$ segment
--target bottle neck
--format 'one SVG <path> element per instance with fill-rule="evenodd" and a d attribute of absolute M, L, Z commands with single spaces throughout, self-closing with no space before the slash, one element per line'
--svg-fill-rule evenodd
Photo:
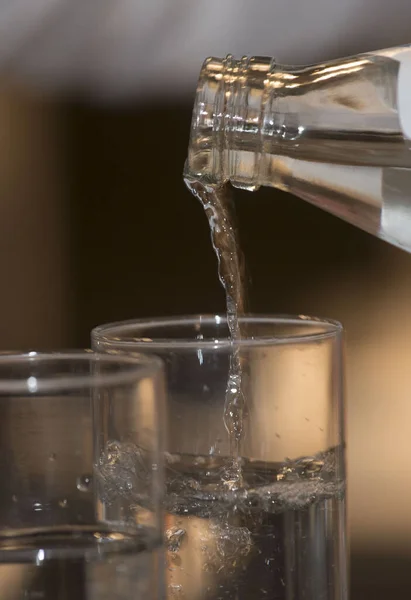
<path fill-rule="evenodd" d="M 262 151 L 261 142 L 261 119 L 267 94 L 266 77 L 275 70 L 275 62 L 269 58 L 244 57 L 240 60 L 233 59 L 229 54 L 225 59 L 209 58 L 204 62 L 199 78 L 192 120 L 190 143 L 186 168 L 186 172 L 192 176 L 214 184 L 231 181 L 238 187 L 244 187 L 248 189 L 256 189 L 259 185 L 259 158 Z M 241 151 L 241 162 L 239 163 L 238 151 Z"/>
<path fill-rule="evenodd" d="M 253 190 L 264 184 L 286 188 L 287 168 L 283 159 L 347 165 L 410 167 L 411 163 L 410 143 L 402 125 L 398 107 L 399 68 L 402 63 L 391 51 L 382 51 L 307 67 L 283 67 L 270 58 L 253 57 L 236 60 L 229 56 L 225 59 L 210 58 L 205 61 L 200 75 L 193 115 L 190 144 L 186 169 L 191 176 L 213 184 L 230 181 L 237 187 Z M 411 81 L 405 81 L 404 74 L 402 84 L 409 88 Z M 406 49 L 406 54 L 410 63 L 410 50 Z"/>

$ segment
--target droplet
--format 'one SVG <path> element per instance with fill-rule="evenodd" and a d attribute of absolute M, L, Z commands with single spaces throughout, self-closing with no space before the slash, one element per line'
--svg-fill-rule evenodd
<path fill-rule="evenodd" d="M 49 461 L 54 462 L 56 459 L 56 455 L 55 453 L 51 453 L 49 457 Z"/>
<path fill-rule="evenodd" d="M 68 499 L 63 498 L 65 499 L 60 500 L 58 503 L 61 508 L 66 508 L 68 503 L 67 500 Z"/>
<path fill-rule="evenodd" d="M 77 478 L 76 486 L 77 488 L 80 492 L 86 492 L 90 491 L 92 480 L 92 479 L 91 475 L 83 475 Z"/>
<path fill-rule="evenodd" d="M 170 595 L 175 597 L 176 595 L 177 597 L 181 596 L 182 592 L 182 585 L 180 584 L 170 584 L 169 587 Z"/>
<path fill-rule="evenodd" d="M 172 527 L 165 532 L 167 548 L 169 551 L 175 553 L 179 551 L 182 542 L 186 534 L 186 530 L 182 528 Z"/>
<path fill-rule="evenodd" d="M 18 499 L 17 495 L 13 494 L 15 495 L 12 495 L 12 500 L 15 504 L 18 500 Z"/>
<path fill-rule="evenodd" d="M 116 441 L 111 441 L 107 443 L 107 464 L 110 465 L 114 465 L 118 463 L 121 458 L 121 451 L 120 444 Z"/>
<path fill-rule="evenodd" d="M 44 549 L 38 549 L 35 562 L 36 564 L 36 566 L 40 566 L 43 562 L 45 557 L 45 554 Z"/>
<path fill-rule="evenodd" d="M 181 566 L 182 558 L 176 553 L 171 552 L 170 555 L 171 561 L 174 566 Z"/>

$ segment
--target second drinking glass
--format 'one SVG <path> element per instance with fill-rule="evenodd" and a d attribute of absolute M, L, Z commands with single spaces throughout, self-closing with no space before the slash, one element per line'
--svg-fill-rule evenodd
<path fill-rule="evenodd" d="M 165 363 L 168 392 L 168 436 L 166 458 L 166 525 L 168 598 L 223 599 L 346 600 L 346 582 L 342 387 L 341 328 L 337 323 L 306 318 L 244 317 L 239 324 L 246 334 L 239 342 L 230 340 L 225 317 L 215 316 L 137 321 L 100 326 L 92 332 L 92 348 L 101 352 L 158 354 Z M 233 365 L 239 365 L 239 377 L 233 379 Z"/>
<path fill-rule="evenodd" d="M 163 453 L 162 449 L 163 373 L 160 361 L 144 356 L 132 359 L 124 356 L 98 355 L 86 352 L 33 353 L 0 356 L 0 594 L 2 600 L 30 599 L 47 600 L 139 600 L 162 597 L 163 568 L 159 573 L 158 564 L 162 557 L 162 533 Z"/>

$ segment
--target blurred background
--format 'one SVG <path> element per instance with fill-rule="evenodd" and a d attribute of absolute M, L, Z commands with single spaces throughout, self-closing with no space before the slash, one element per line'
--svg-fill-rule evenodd
<path fill-rule="evenodd" d="M 224 297 L 218 281 L 207 223 L 200 204 L 190 196 L 182 181 L 196 81 L 202 60 L 208 55 L 243 54 L 274 55 L 282 62 L 301 64 L 409 42 L 408 0 L 339 0 L 234 2 L 172 1 L 67 2 L 54 0 L 18 0 L 0 3 L 0 242 L 0 350 L 88 346 L 90 329 L 99 323 L 136 317 L 224 311 Z M 352 563 L 352 599 L 408 598 L 411 587 L 411 476 L 409 465 L 411 446 L 411 257 L 287 194 L 265 189 L 255 194 L 236 192 L 240 237 L 250 276 L 250 308 L 252 312 L 313 314 L 341 320 L 346 330 L 349 516 Z"/>

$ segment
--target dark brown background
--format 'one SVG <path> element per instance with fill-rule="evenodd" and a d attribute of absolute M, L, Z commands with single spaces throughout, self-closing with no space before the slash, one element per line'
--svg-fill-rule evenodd
<path fill-rule="evenodd" d="M 76 304 L 75 314 L 75 344 L 86 345 L 90 328 L 105 321 L 143 316 L 223 311 L 224 297 L 216 276 L 216 265 L 209 238 L 208 226 L 201 207 L 185 189 L 181 174 L 185 157 L 191 110 L 188 105 L 167 108 L 100 110 L 77 106 L 69 111 L 72 254 Z M 274 190 L 264 189 L 258 193 L 236 192 L 239 229 L 250 277 L 250 310 L 254 312 L 304 313 L 328 316 L 342 320 L 349 329 L 350 351 L 358 336 L 365 335 L 363 326 L 370 296 L 378 295 L 379 283 L 386 287 L 394 270 L 411 270 L 411 258 L 375 239 L 293 197 Z M 411 587 L 410 558 L 401 546 L 386 548 L 383 533 L 377 545 L 353 539 L 352 598 L 408 598 Z M 351 292 L 339 298 L 335 291 L 350 284 Z M 385 478 L 382 471 L 379 486 L 383 503 Z M 377 312 L 376 320 L 390 317 Z M 391 301 L 396 300 L 395 282 Z M 356 462 L 355 456 L 350 455 L 350 465 Z M 375 502 L 370 489 L 369 504 Z M 355 434 L 369 436 L 369 432 Z"/>
<path fill-rule="evenodd" d="M 198 202 L 185 189 L 181 175 L 186 153 L 192 98 L 160 108 L 154 105 L 99 107 L 77 102 L 55 102 L 8 89 L 1 96 L 0 113 L 3 117 L 3 142 L 0 146 L 0 189 L 2 208 L 0 227 L 0 274 L 2 285 L 0 300 L 0 349 L 88 346 L 90 329 L 99 323 L 135 317 L 224 311 L 224 298 L 218 279 L 206 219 Z M 408 598 L 411 587 L 411 477 L 409 466 L 411 326 L 411 257 L 289 195 L 266 188 L 255 194 L 235 192 L 241 241 L 250 273 L 250 310 L 254 312 L 311 314 L 341 319 L 347 330 L 347 401 L 350 533 L 352 548 L 352 599 Z"/>

